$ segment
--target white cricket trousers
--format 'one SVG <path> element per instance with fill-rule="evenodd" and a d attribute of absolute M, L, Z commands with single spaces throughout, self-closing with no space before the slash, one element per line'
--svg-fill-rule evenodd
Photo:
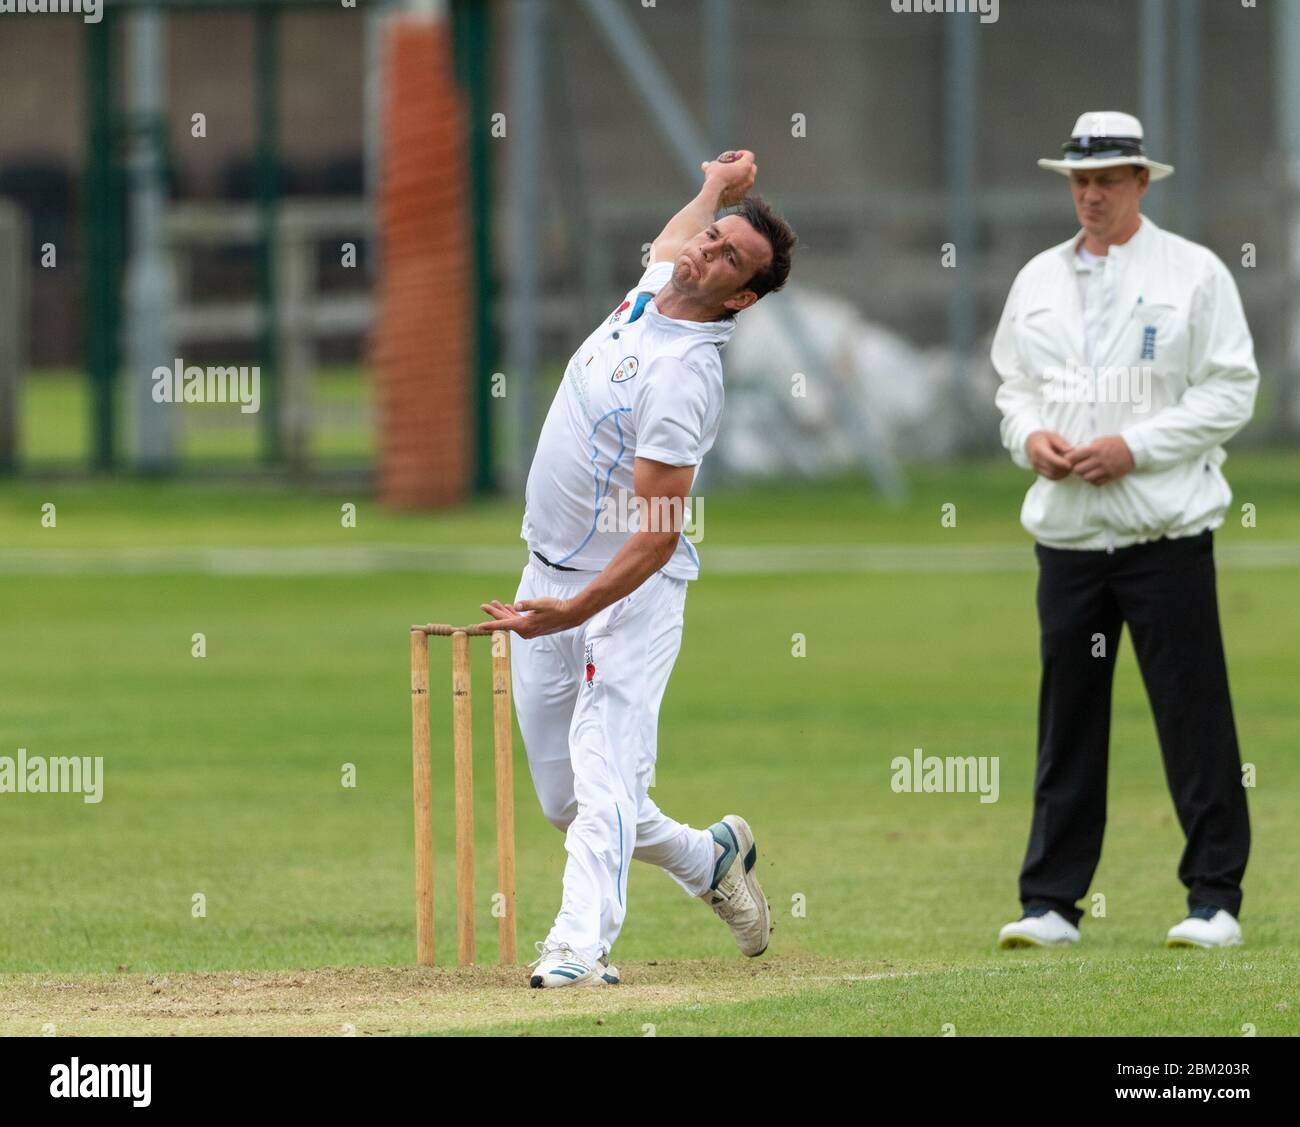
<path fill-rule="evenodd" d="M 668 819 L 647 795 L 656 757 L 658 711 L 681 643 L 687 582 L 658 572 L 628 596 L 572 630 L 531 639 L 511 638 L 514 702 L 535 788 L 545 817 L 566 833 L 562 904 L 546 943 L 568 945 L 578 957 L 590 962 L 611 951 L 625 919 L 629 860 L 634 859 L 660 866 L 692 896 L 708 890 L 716 853 L 711 833 Z M 530 556 L 515 600 L 543 597 L 570 598 L 590 582 L 595 572 L 559 572 Z"/>

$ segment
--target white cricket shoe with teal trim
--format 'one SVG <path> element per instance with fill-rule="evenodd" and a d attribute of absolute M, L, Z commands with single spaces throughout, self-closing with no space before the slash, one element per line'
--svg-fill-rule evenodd
<path fill-rule="evenodd" d="M 728 815 L 708 828 L 718 848 L 711 888 L 698 897 L 711 906 L 718 917 L 727 923 L 738 946 L 746 956 L 757 957 L 766 951 L 772 927 L 769 905 L 755 875 L 756 847 L 753 833 L 745 820 L 737 815 Z"/>
<path fill-rule="evenodd" d="M 620 980 L 619 971 L 609 963 L 607 956 L 602 956 L 593 964 L 577 957 L 568 945 L 545 946 L 544 941 L 539 941 L 534 945 L 540 957 L 528 965 L 532 971 L 529 982 L 531 988 L 544 988 L 566 986 L 594 986 L 617 985 Z"/>

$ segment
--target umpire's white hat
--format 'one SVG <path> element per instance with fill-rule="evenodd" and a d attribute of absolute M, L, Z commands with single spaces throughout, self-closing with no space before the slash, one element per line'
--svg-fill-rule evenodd
<path fill-rule="evenodd" d="M 1061 160 L 1039 159 L 1037 166 L 1067 175 L 1076 170 L 1105 168 L 1131 164 L 1149 168 L 1151 181 L 1163 179 L 1174 172 L 1173 166 L 1154 161 L 1147 157 L 1143 145 L 1143 126 L 1134 115 L 1116 111 L 1091 111 L 1081 115 L 1076 123 L 1070 140 L 1062 146 L 1064 156 Z"/>

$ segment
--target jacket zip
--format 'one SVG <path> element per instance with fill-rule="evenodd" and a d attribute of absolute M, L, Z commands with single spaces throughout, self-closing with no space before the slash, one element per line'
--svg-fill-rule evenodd
<path fill-rule="evenodd" d="M 1096 486 L 1094 490 L 1096 512 L 1106 539 L 1106 551 L 1109 556 L 1115 553 L 1115 544 L 1113 531 L 1104 511 L 1105 507 L 1105 497 L 1102 491 L 1105 486 Z M 1099 379 L 1096 354 L 1092 358 L 1093 377 L 1092 396 L 1092 405 L 1089 412 L 1091 431 L 1094 438 L 1098 435 L 1097 414 L 1096 409 Z"/>

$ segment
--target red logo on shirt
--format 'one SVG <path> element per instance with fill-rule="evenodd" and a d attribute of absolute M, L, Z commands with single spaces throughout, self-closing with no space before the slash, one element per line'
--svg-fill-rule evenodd
<path fill-rule="evenodd" d="M 595 664 L 589 662 L 586 666 L 586 681 L 589 683 L 594 680 L 596 669 Z"/>

